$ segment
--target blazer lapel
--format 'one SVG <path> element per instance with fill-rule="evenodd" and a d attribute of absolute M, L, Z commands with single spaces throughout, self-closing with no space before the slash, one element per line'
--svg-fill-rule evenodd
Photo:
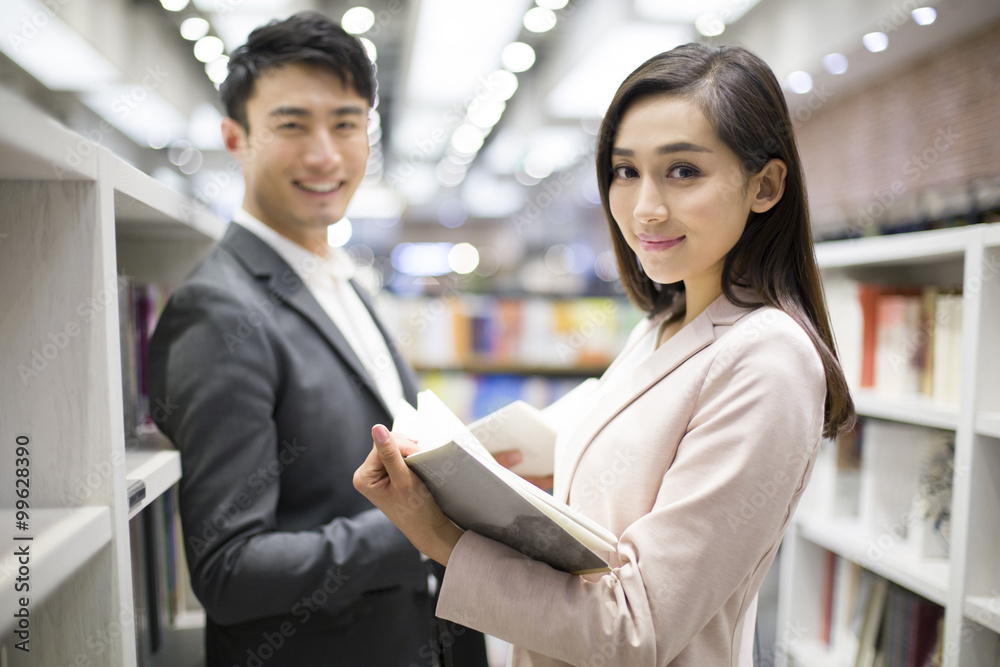
<path fill-rule="evenodd" d="M 303 283 L 301 277 L 273 249 L 257 236 L 236 223 L 231 223 L 220 243 L 257 278 L 268 281 L 268 291 L 276 303 L 284 303 L 297 312 L 317 330 L 358 379 L 359 383 L 367 387 L 388 413 L 392 414 L 357 355 L 343 335 Z"/>
<path fill-rule="evenodd" d="M 717 336 L 717 324 L 727 327 L 751 310 L 733 305 L 725 296 L 721 296 L 694 320 L 679 331 L 634 370 L 626 375 L 615 376 L 611 373 L 618 364 L 617 358 L 600 382 L 610 381 L 612 385 L 607 388 L 607 393 L 581 421 L 571 436 L 569 445 L 561 461 L 556 463 L 566 466 L 566 474 L 560 474 L 553 496 L 564 502 L 568 502 L 570 486 L 580 460 L 594 438 L 606 424 L 651 387 L 691 357 L 714 342 Z M 656 327 L 662 322 L 662 318 L 651 321 L 651 328 Z"/>

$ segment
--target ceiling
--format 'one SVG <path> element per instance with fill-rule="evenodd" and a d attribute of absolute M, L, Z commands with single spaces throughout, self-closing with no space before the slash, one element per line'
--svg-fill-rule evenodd
<path fill-rule="evenodd" d="M 802 119 L 815 112 L 831 94 L 857 88 L 1000 16 L 996 0 L 829 0 L 321 0 L 4 0 L 0 9 L 0 29 L 9 37 L 0 44 L 0 82 L 21 92 L 85 135 L 112 124 L 96 137 L 141 168 L 228 216 L 241 199 L 241 179 L 219 142 L 217 90 L 179 30 L 185 18 L 201 17 L 229 53 L 256 25 L 304 9 L 315 9 L 338 21 L 357 3 L 370 9 L 375 22 L 362 34 L 377 50 L 378 126 L 370 129 L 373 151 L 366 180 L 347 215 L 356 222 L 352 238 L 379 249 L 405 240 L 442 241 L 468 240 L 503 257 L 517 257 L 558 244 L 583 243 L 592 247 L 590 265 L 605 243 L 592 166 L 594 136 L 602 111 L 622 78 L 649 56 L 690 40 L 742 43 L 761 55 L 786 86 L 790 109 Z M 526 44 L 535 55 L 529 69 L 507 60 L 502 57 L 511 42 Z M 862 36 L 877 30 L 888 35 L 889 48 L 876 54 L 863 47 Z M 823 57 L 835 52 L 847 57 L 848 71 L 836 76 L 824 70 Z M 936 22 L 918 26 L 910 12 L 925 3 L 937 9 Z M 789 77 L 795 71 L 811 74 L 812 89 L 792 93 Z M 527 28 L 533 20 L 555 25 L 539 33 Z M 703 29 L 725 27 L 720 35 L 707 37 L 695 27 Z"/>

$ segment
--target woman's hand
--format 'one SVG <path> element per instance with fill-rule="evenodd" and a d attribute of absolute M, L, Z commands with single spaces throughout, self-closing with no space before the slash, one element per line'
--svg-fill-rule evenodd
<path fill-rule="evenodd" d="M 514 449 L 495 453 L 493 455 L 496 461 L 506 468 L 509 469 L 521 462 L 523 458 L 519 450 Z M 519 475 L 524 479 L 539 488 L 545 491 L 552 491 L 554 480 L 552 475 L 541 477 Z"/>
<path fill-rule="evenodd" d="M 372 428 L 373 450 L 354 474 L 353 482 L 356 489 L 382 511 L 404 534 L 418 550 L 439 563 L 446 565 L 453 549 L 463 532 L 444 515 L 424 484 L 407 466 L 403 460 L 405 456 L 418 452 L 419 448 L 413 442 L 392 434 L 382 425 L 377 425 Z"/>

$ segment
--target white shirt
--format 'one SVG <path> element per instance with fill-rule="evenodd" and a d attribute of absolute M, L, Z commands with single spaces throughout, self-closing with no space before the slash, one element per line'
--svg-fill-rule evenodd
<path fill-rule="evenodd" d="M 317 255 L 272 229 L 240 207 L 233 215 L 233 220 L 262 240 L 290 265 L 326 313 L 341 332 L 361 362 L 367 374 L 374 382 L 391 415 L 403 396 L 402 386 L 393 358 L 383 337 L 367 308 L 350 282 L 357 269 L 347 253 L 340 247 L 329 247 L 329 254 L 325 258 Z"/>

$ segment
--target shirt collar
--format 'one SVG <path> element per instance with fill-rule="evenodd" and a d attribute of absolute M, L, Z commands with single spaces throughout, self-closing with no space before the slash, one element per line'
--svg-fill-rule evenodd
<path fill-rule="evenodd" d="M 302 278 L 307 280 L 313 275 L 322 271 L 334 278 L 348 280 L 355 276 L 356 266 L 346 251 L 341 247 L 328 246 L 328 256 L 323 258 L 281 234 L 261 221 L 241 207 L 234 212 L 232 220 L 256 235 L 278 253 Z"/>

